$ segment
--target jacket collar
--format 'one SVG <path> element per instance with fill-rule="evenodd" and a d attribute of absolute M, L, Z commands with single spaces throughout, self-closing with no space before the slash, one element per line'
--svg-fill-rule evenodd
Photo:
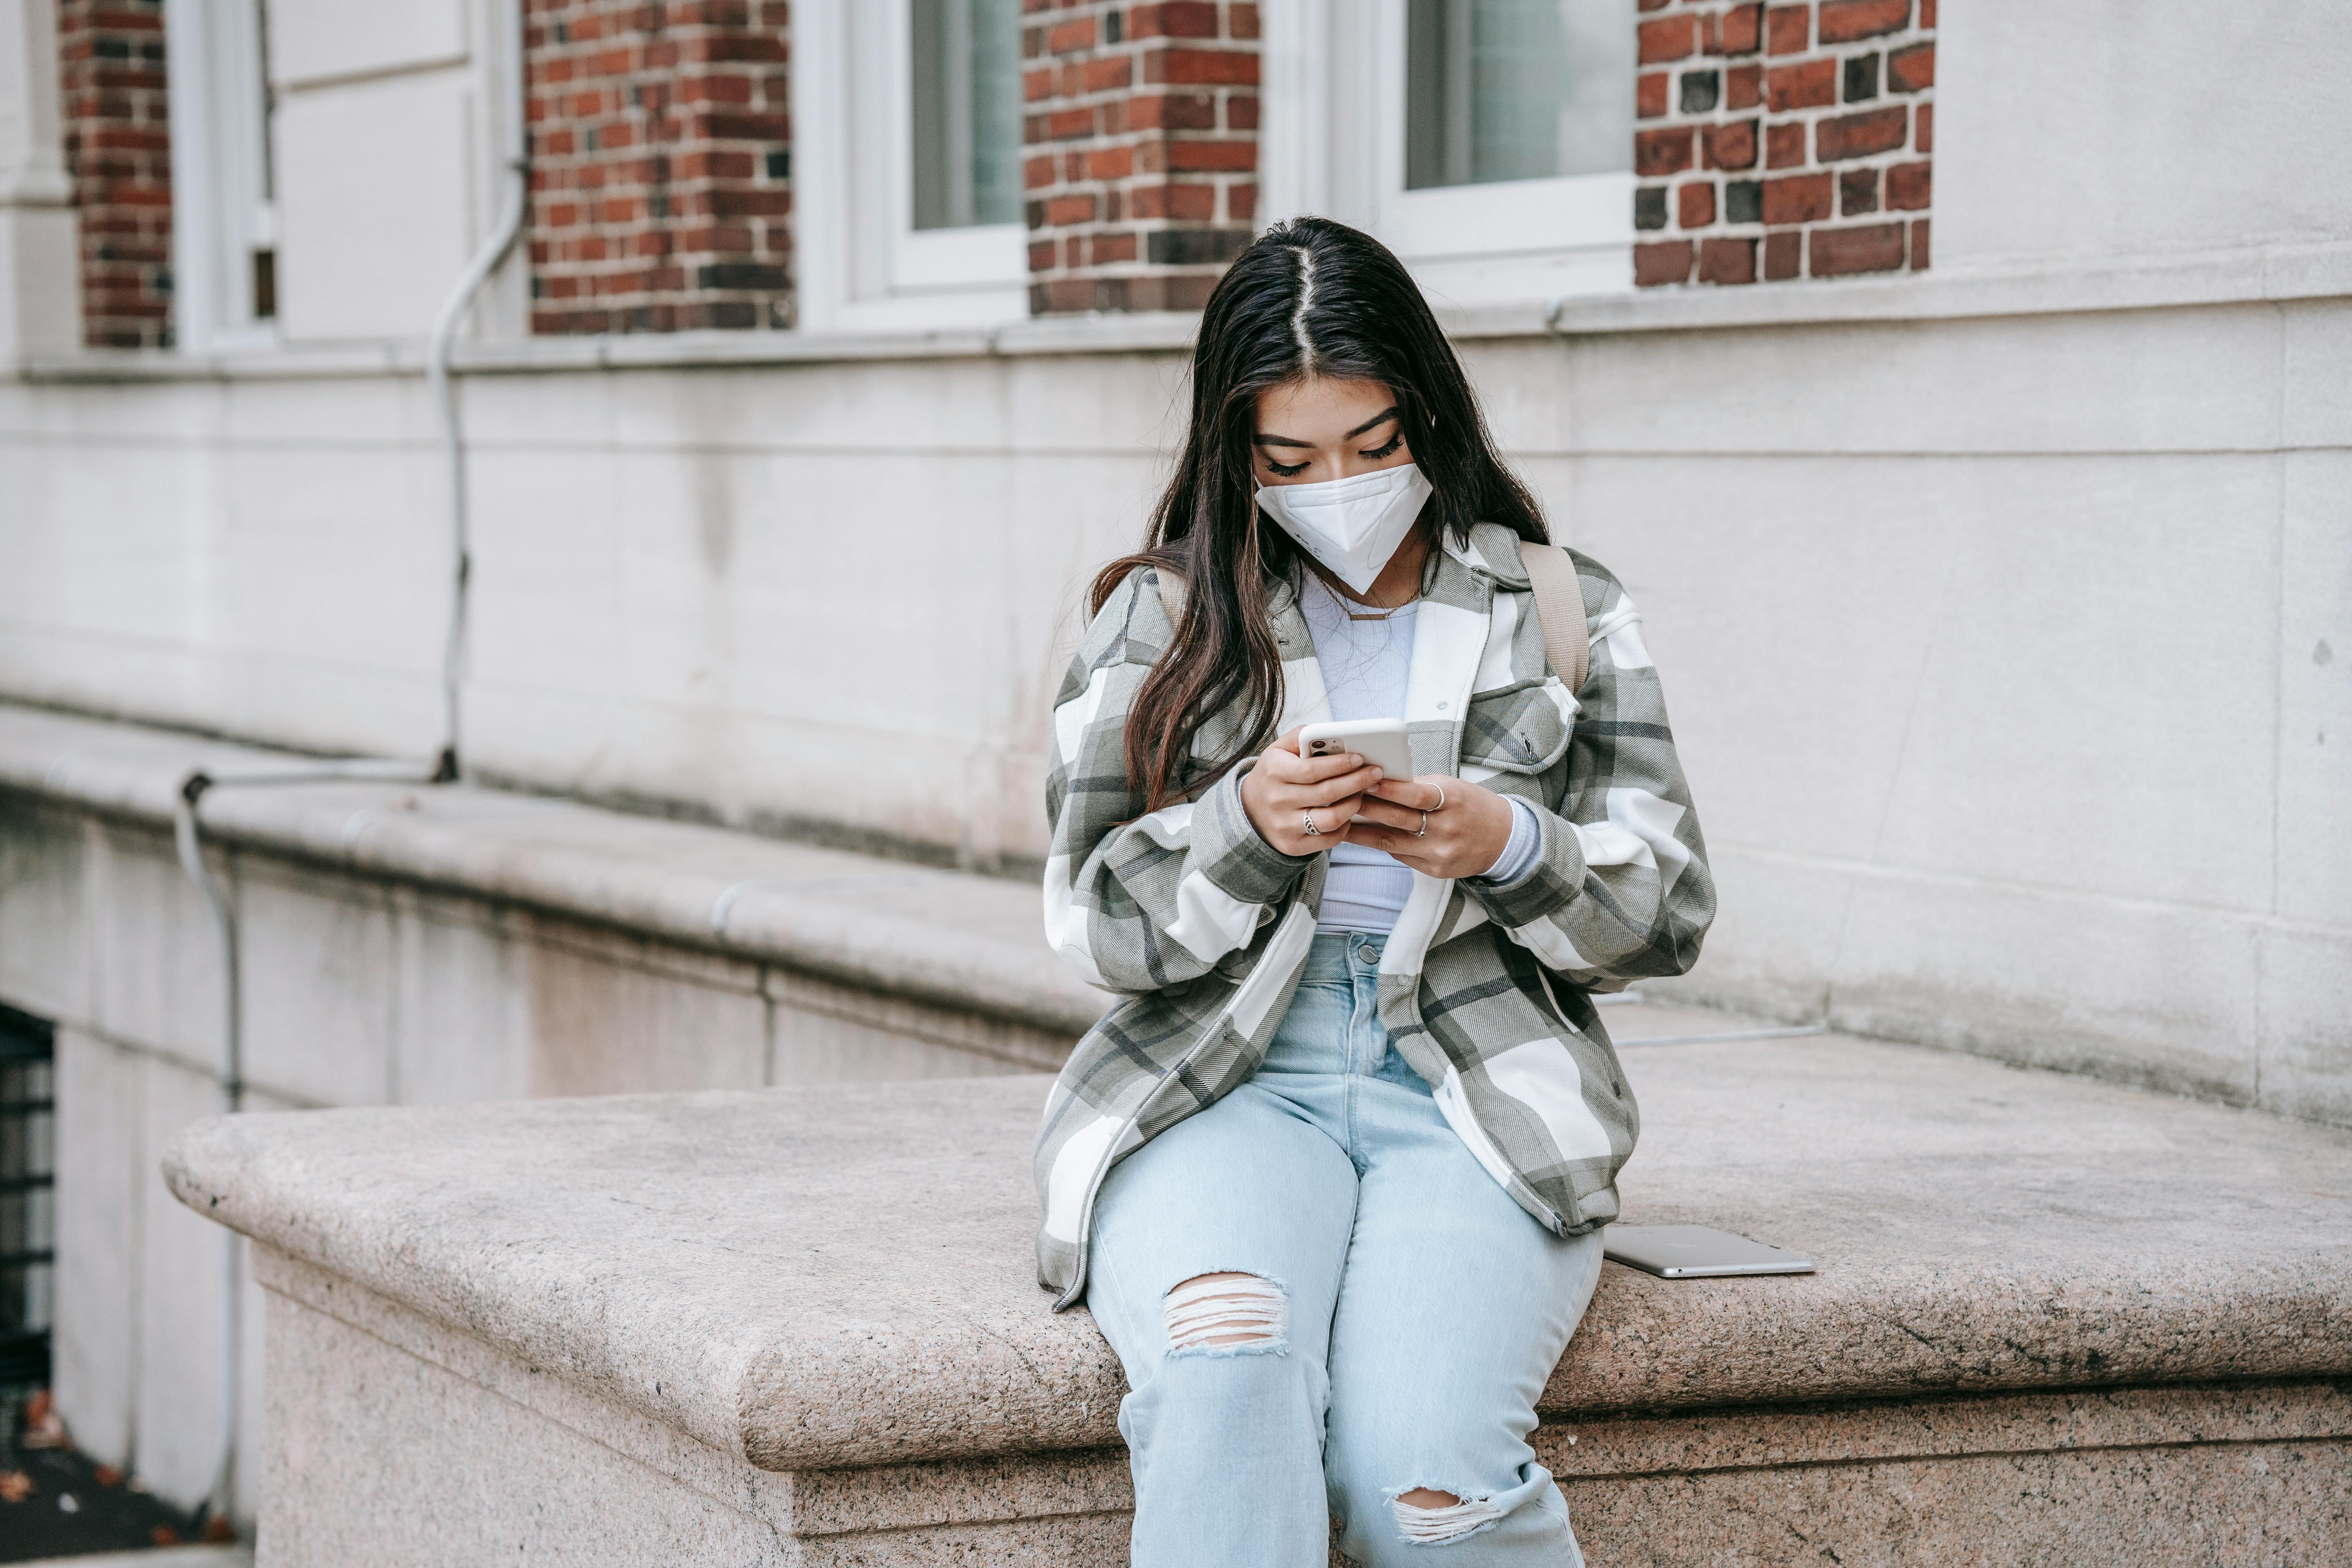
<path fill-rule="evenodd" d="M 1519 537 L 1512 529 L 1496 522 L 1483 521 L 1473 524 L 1467 543 L 1457 547 L 1449 539 L 1443 552 L 1470 570 L 1486 573 L 1499 585 L 1517 591 L 1527 591 L 1530 585 L 1519 551 Z"/>

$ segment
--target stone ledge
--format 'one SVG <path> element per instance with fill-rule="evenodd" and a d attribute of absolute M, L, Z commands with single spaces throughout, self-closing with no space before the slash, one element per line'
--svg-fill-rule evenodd
<path fill-rule="evenodd" d="M 2080 258 L 1847 279 L 1622 291 L 1439 310 L 1440 323 L 1457 340 L 1825 325 L 1853 321 L 1941 321 L 2330 299 L 2352 292 L 2352 245 L 2333 241 L 2262 244 L 2185 254 Z M 453 362 L 466 374 L 804 365 L 894 360 L 1009 359 L 1113 353 L 1189 353 L 1199 319 L 1193 312 L 1154 311 L 1011 320 L 993 327 L 869 331 L 698 331 L 527 338 L 458 343 Z M 29 384 L 108 384 L 181 381 L 294 380 L 424 375 L 426 363 L 422 339 L 313 348 L 289 347 L 210 353 L 96 349 L 31 357 L 0 373 Z"/>
<path fill-rule="evenodd" d="M 1098 1017 L 1109 998 L 1080 984 L 1043 942 L 1038 894 L 1028 885 L 543 798 L 462 785 L 332 783 L 213 791 L 202 805 L 206 838 L 352 874 L 458 892 L 772 963 L 847 984 L 1075 1037 Z M 311 758 L 131 725 L 0 703 L 0 790 L 168 830 L 179 785 L 191 768 L 235 772 L 297 767 Z M 723 933 L 712 922 L 723 895 L 749 882 L 725 908 Z"/>
<path fill-rule="evenodd" d="M 1756 1535 L 1783 1536 L 1790 1489 L 1822 1492 L 1801 1522 L 1830 1525 L 1844 1562 L 1889 1560 L 1885 1548 L 1926 1528 L 2000 1542 L 2010 1559 L 2096 1563 L 2166 1561 L 2182 1513 L 2248 1538 L 2305 1548 L 2342 1538 L 2343 1451 L 2352 1434 L 2352 1384 L 2329 1380 L 1990 1394 L 1547 1422 L 1534 1441 L 1568 1493 L 1588 1552 L 1611 1563 L 1688 1562 L 1690 1536 L 1716 1522 L 1706 1500 L 1728 1498 L 1766 1527 L 1718 1543 L 1717 1561 L 1756 1561 Z M 272 1402 L 296 1426 L 278 1436 L 329 1494 L 272 1500 L 269 1539 L 331 1548 L 337 1534 L 372 1536 L 379 1516 L 351 1517 L 347 1468 L 380 1475 L 404 1426 L 415 1434 L 462 1420 L 461 1406 L 533 1432 L 541 1454 L 572 1448 L 614 1468 L 588 1528 L 617 1505 L 702 1525 L 691 1561 L 731 1556 L 707 1539 L 713 1514 L 733 1514 L 792 1540 L 794 1563 L 929 1564 L 984 1547 L 992 1561 L 1101 1563 L 1119 1561 L 1132 1500 L 1124 1452 L 1106 1447 L 774 1475 L 754 1469 L 270 1248 L 257 1250 L 255 1271 L 269 1290 Z M 2035 1477 L 2029 1499 L 2067 1494 L 2055 1521 L 2015 1496 L 2021 1473 Z M 1916 1554 L 1926 1562 L 1973 1561 L 1965 1548 Z M 387 1491 L 432 1481 L 404 1468 Z M 398 1392 L 349 1397 L 353 1385 Z M 342 1560 L 319 1549 L 305 1560 Z"/>
<path fill-rule="evenodd" d="M 1011 1079 L 218 1119 L 185 1131 L 166 1154 L 166 1177 L 183 1202 L 294 1258 L 762 1469 L 803 1472 L 1114 1447 L 1117 1363 L 1082 1313 L 1052 1316 L 1031 1279 L 1029 1142 L 1045 1079 Z M 1648 1131 L 1623 1184 L 1631 1220 L 1709 1222 L 1804 1250 L 1822 1264 L 1814 1277 L 1671 1283 L 1609 1266 L 1585 1326 L 1540 1401 L 1548 1434 L 1633 1412 L 1766 1410 L 1797 1404 L 2352 1376 L 2352 1134 L 1931 1051 L 1833 1037 L 1646 1047 L 1627 1060 Z"/>

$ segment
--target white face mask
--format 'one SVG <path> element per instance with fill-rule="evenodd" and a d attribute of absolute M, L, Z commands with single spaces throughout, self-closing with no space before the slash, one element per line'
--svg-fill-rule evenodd
<path fill-rule="evenodd" d="M 1415 463 L 1407 464 L 1334 480 L 1296 485 L 1261 486 L 1255 491 L 1256 503 L 1301 548 L 1359 595 L 1368 592 L 1406 536 L 1433 489 Z"/>

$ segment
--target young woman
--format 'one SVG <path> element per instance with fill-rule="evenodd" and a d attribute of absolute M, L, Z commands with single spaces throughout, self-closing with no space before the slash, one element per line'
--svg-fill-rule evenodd
<path fill-rule="evenodd" d="M 1119 1425 L 1132 1454 L 1137 1568 L 1323 1565 L 1333 1520 L 1343 1552 L 1361 1564 L 1580 1563 L 1561 1495 L 1528 1445 L 1537 1399 L 1586 1307 L 1638 1121 L 1633 1101 L 1587 993 L 1689 968 L 1714 908 L 1702 843 L 1632 602 L 1602 566 L 1575 554 L 1591 644 L 1590 676 L 1574 693 L 1549 667 L 1518 543 L 1548 537 L 1537 503 L 1496 455 L 1463 371 L 1409 276 L 1379 243 L 1338 223 L 1305 218 L 1276 227 L 1242 254 L 1207 303 L 1195 350 L 1190 434 L 1143 552 L 1107 567 L 1054 717 L 1045 915 L 1049 940 L 1087 981 L 1124 996 L 1077 1047 L 1050 1096 L 1038 1150 L 1041 1279 L 1064 1308 L 1085 1298 L 1130 1382 Z M 1389 778 L 1357 756 L 1302 757 L 1297 728 L 1329 717 L 1405 720 L 1416 778 Z"/>

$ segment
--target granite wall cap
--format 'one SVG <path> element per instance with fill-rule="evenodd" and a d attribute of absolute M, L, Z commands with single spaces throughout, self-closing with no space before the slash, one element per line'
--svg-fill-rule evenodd
<path fill-rule="evenodd" d="M 1116 1362 L 1082 1310 L 1054 1316 L 1033 1279 L 1030 1144 L 1047 1080 L 1016 1078 L 234 1117 L 198 1123 L 172 1142 L 164 1172 L 180 1200 L 227 1226 L 771 1469 L 823 1468 L 1114 1444 L 1121 1383 Z M 2352 1374 L 2352 1133 L 1920 1048 L 1829 1037 L 1641 1048 L 1626 1055 L 1646 1131 L 1622 1184 L 1629 1221 L 1709 1223 L 1804 1251 L 1822 1266 L 1813 1276 L 1669 1282 L 1609 1265 L 1589 1317 L 1541 1401 L 1547 1416 L 1903 1395 Z"/>
<path fill-rule="evenodd" d="M 450 890 L 639 932 L 686 946 L 732 952 L 873 990 L 1076 1037 L 1102 1014 L 1111 998 L 1080 983 L 1045 944 L 1034 886 L 474 785 L 331 783 L 214 791 L 201 807 L 207 838 L 334 869 Z M 181 781 L 195 767 L 223 772 L 299 765 L 314 758 L 0 702 L 0 789 L 152 826 L 169 826 Z M 712 918 L 732 888 L 720 931 Z"/>

